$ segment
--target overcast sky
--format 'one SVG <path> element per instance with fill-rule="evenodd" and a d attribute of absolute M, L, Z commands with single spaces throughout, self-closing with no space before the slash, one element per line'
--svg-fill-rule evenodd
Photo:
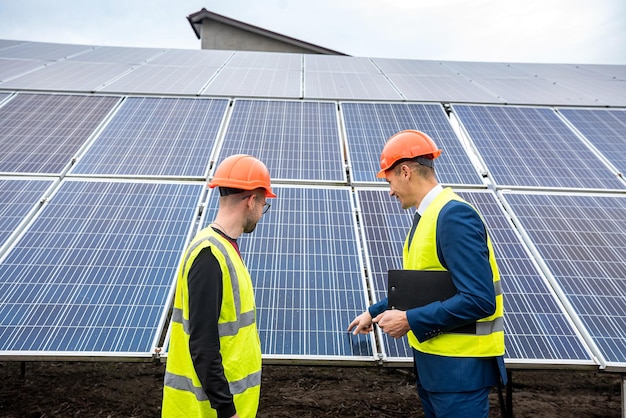
<path fill-rule="evenodd" d="M 0 39 L 99 45 L 200 49 L 200 43 L 185 17 L 204 8 L 224 16 L 353 56 L 443 60 L 512 62 L 626 64 L 626 0 L 298 0 L 52 0 L 0 0 Z"/>

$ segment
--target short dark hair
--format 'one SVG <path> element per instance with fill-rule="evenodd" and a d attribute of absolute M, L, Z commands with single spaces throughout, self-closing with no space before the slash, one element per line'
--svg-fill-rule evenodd
<path fill-rule="evenodd" d="M 421 156 L 416 156 L 418 157 L 400 159 L 393 164 L 388 170 L 393 170 L 403 163 L 411 162 L 422 166 L 430 168 L 434 170 L 434 160 Z"/>

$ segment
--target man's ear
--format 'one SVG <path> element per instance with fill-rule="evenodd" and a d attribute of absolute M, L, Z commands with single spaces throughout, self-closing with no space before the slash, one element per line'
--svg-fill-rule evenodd
<path fill-rule="evenodd" d="M 251 194 L 247 201 L 248 208 L 251 210 L 254 208 L 255 203 L 254 201 L 259 197 L 254 193 L 252 194 Z"/>
<path fill-rule="evenodd" d="M 410 167 L 406 164 L 402 164 L 401 166 L 401 170 L 403 178 L 407 180 L 410 180 L 411 175 L 412 171 Z"/>

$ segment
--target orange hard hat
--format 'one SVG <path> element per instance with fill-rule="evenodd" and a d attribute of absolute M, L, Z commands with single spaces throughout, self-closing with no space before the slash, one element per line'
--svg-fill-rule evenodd
<path fill-rule="evenodd" d="M 377 178 L 386 178 L 385 172 L 391 168 L 397 162 L 403 159 L 409 159 L 422 156 L 421 157 L 432 160 L 436 159 L 441 153 L 441 151 L 430 137 L 424 133 L 416 130 L 406 130 L 397 133 L 388 139 L 384 147 L 380 157 L 380 166 L 381 170 L 377 173 Z"/>
<path fill-rule="evenodd" d="M 223 160 L 217 168 L 212 179 L 209 183 L 209 188 L 220 187 L 231 188 L 245 190 L 253 190 L 259 188 L 265 189 L 265 195 L 269 198 L 274 198 L 277 196 L 272 192 L 269 172 L 266 166 L 258 159 L 249 155 L 241 154 L 236 154 L 228 157 Z"/>

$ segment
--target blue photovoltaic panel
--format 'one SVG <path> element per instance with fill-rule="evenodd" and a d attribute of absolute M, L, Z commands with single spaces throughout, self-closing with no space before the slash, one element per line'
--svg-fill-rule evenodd
<path fill-rule="evenodd" d="M 52 184 L 54 180 L 16 179 L 0 179 L 0 250 L 7 241 L 16 231 L 19 225 L 23 223 L 25 218 L 42 198 L 45 192 Z"/>
<path fill-rule="evenodd" d="M 200 183 L 143 183 L 100 181 L 70 181 L 66 179 L 0 263 L 0 351 L 20 352 L 26 356 L 70 352 L 78 356 L 91 353 L 140 355 L 151 352 L 161 332 L 177 266 L 196 216 L 204 185 Z"/>
<path fill-rule="evenodd" d="M 453 110 L 458 116 L 485 163 L 492 179 L 498 186 L 543 187 L 549 188 L 626 189 L 626 185 L 619 180 L 608 168 L 558 116 L 551 108 L 502 106 L 454 105 Z"/>
<path fill-rule="evenodd" d="M 591 355 L 553 292 L 541 274 L 538 266 L 531 257 L 493 193 L 485 191 L 481 192 L 459 191 L 460 196 L 478 209 L 486 223 L 494 249 L 501 279 L 504 296 L 506 359 L 528 364 L 545 363 L 580 363 L 593 364 Z"/>
<path fill-rule="evenodd" d="M 220 161 L 229 155 L 243 153 L 252 155 L 263 161 L 268 168 L 273 181 L 278 179 L 291 180 L 308 180 L 334 182 L 345 182 L 346 178 L 338 128 L 336 105 L 332 103 L 299 101 L 236 100 L 233 112 L 220 153 Z"/>
<path fill-rule="evenodd" d="M 120 99 L 115 97 L 47 94 L 19 94 L 0 108 L 0 172 L 11 173 L 28 173 L 59 174 L 70 164 L 72 159 L 98 126 Z"/>
<path fill-rule="evenodd" d="M 256 296 L 258 326 L 264 355 L 285 359 L 306 357 L 313 360 L 323 358 L 329 359 L 348 358 L 354 360 L 371 360 L 374 356 L 372 339 L 368 336 L 354 336 L 346 331 L 353 318 L 365 310 L 367 300 L 351 193 L 348 188 L 272 187 L 278 198 L 267 200 L 272 206 L 261 219 L 254 232 L 242 236 L 238 239 L 242 256 L 251 274 Z M 208 198 L 203 225 L 208 226 L 216 215 L 218 198 L 214 188 Z"/>
<path fill-rule="evenodd" d="M 366 255 L 369 263 L 368 270 L 376 303 L 387 295 L 387 272 L 391 269 L 402 269 L 402 254 L 404 240 L 412 222 L 414 211 L 404 211 L 396 200 L 390 197 L 387 189 L 357 189 L 357 199 L 360 209 L 360 219 L 363 232 L 364 246 L 367 251 Z M 383 350 L 388 358 L 412 358 L 411 350 L 406 338 L 395 339 L 383 334 Z"/>
<path fill-rule="evenodd" d="M 352 178 L 353 182 L 385 182 L 375 177 L 380 168 L 379 159 L 383 148 L 388 138 L 398 132 L 408 129 L 420 130 L 429 135 L 443 152 L 435 163 L 437 176 L 441 183 L 450 185 L 457 184 L 485 186 L 453 130 L 442 107 L 437 104 L 361 103 L 342 103 L 341 107 L 345 123 Z"/>
<path fill-rule="evenodd" d="M 75 174 L 137 176 L 206 177 L 210 158 L 225 111 L 228 104 L 228 100 L 132 97 L 127 99 L 122 106 L 70 173 Z"/>
<path fill-rule="evenodd" d="M 619 172 L 626 176 L 626 137 L 624 133 L 626 132 L 626 109 L 591 109 L 559 108 L 558 111 L 603 154 L 603 156 L 613 164 Z"/>
<path fill-rule="evenodd" d="M 575 195 L 515 193 L 502 193 L 505 199 L 559 286 L 607 362 L 622 368 L 626 365 L 626 195 Z"/>
<path fill-rule="evenodd" d="M 506 358 L 508 362 L 527 363 L 542 362 L 548 364 L 593 364 L 589 353 L 555 296 L 546 283 L 503 211 L 494 194 L 489 191 L 460 191 L 459 195 L 477 208 L 485 220 L 495 251 L 501 277 L 505 304 L 505 330 Z M 361 216 L 375 292 L 377 301 L 387 295 L 386 274 L 389 269 L 402 268 L 402 247 L 411 224 L 413 211 L 403 211 L 400 206 L 385 190 L 356 189 L 361 209 Z M 384 336 L 386 353 L 390 357 L 412 357 L 406 339 L 397 340 Z"/>

